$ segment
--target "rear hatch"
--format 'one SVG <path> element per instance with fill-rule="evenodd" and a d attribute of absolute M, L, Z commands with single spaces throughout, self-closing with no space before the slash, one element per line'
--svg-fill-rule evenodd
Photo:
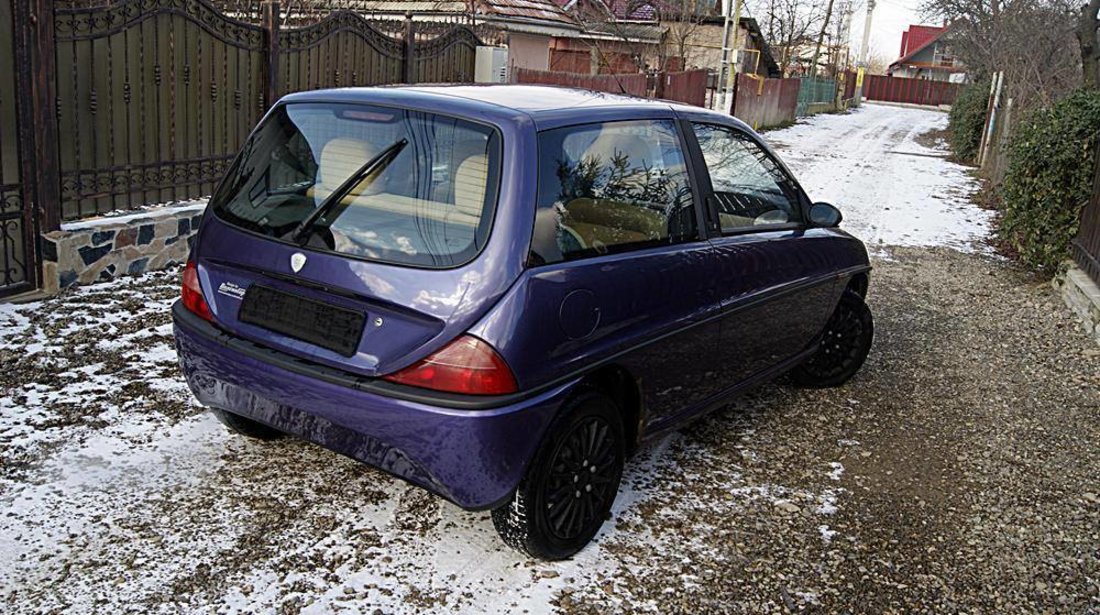
<path fill-rule="evenodd" d="M 240 337 L 303 358 L 370 377 L 406 366 L 464 331 L 512 281 L 486 272 L 476 259 L 487 242 L 499 190 L 500 138 L 497 131 L 485 125 L 419 111 L 346 103 L 301 102 L 277 106 L 255 131 L 212 200 L 195 254 L 204 293 L 219 326 Z"/>

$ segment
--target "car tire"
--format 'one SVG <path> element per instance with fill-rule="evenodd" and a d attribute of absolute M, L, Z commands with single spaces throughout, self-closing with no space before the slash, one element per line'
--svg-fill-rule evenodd
<path fill-rule="evenodd" d="M 510 501 L 492 511 L 494 526 L 506 544 L 530 557 L 547 560 L 558 560 L 570 557 L 590 542 L 609 515 L 621 481 L 626 449 L 621 416 L 615 403 L 603 393 L 586 390 L 568 401 L 560 416 L 542 443 Z"/>
<path fill-rule="evenodd" d="M 823 388 L 840 386 L 854 376 L 862 366 L 870 350 L 873 340 L 873 316 L 861 295 L 847 289 L 843 294 L 836 309 L 825 327 L 816 352 L 791 372 L 792 379 L 796 385 L 812 388 Z"/>
<path fill-rule="evenodd" d="M 211 407 L 211 411 L 217 419 L 231 431 L 245 436 L 261 440 L 271 440 L 276 439 L 284 435 L 281 431 L 251 419 L 229 412 Z"/>

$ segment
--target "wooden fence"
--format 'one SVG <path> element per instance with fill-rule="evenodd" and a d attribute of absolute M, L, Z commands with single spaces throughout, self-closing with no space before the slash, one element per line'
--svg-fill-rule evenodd
<path fill-rule="evenodd" d="M 706 105 L 708 72 L 705 68 L 685 71 L 658 73 L 657 77 L 658 81 L 656 97 L 702 107 Z"/>
<path fill-rule="evenodd" d="M 403 83 L 472 81 L 478 36 L 467 25 L 415 23 L 410 19 L 371 22 L 351 11 L 337 11 L 310 25 L 285 27 L 278 1 L 264 2 L 261 23 L 244 22 L 223 14 L 205 0 L 123 0 L 93 7 L 52 0 L 0 0 L 0 296 L 34 286 L 36 234 L 57 229 L 62 222 L 152 203 L 201 197 L 210 194 L 251 128 L 278 97 L 288 92 L 328 87 Z"/>
<path fill-rule="evenodd" d="M 1100 154 L 1098 154 L 1096 170 L 1093 185 L 1093 193 L 1090 201 L 1081 212 L 1079 232 L 1076 237 L 1071 243 L 1071 250 L 1073 258 L 1077 265 L 1088 274 L 1093 281 L 1100 285 Z"/>
<path fill-rule="evenodd" d="M 580 88 L 619 94 L 665 99 L 700 106 L 705 106 L 707 90 L 707 70 L 695 70 L 675 72 L 660 72 L 650 75 L 639 73 L 609 74 L 590 74 L 559 71 L 546 71 L 520 68 L 513 71 L 512 79 L 514 83 L 555 85 Z"/>
<path fill-rule="evenodd" d="M 865 75 L 863 82 L 863 90 L 862 95 L 865 100 L 939 106 L 952 104 L 960 91 L 962 85 L 948 82 L 904 78 L 876 75 Z"/>
<path fill-rule="evenodd" d="M 739 73 L 731 113 L 755 129 L 761 129 L 784 125 L 795 121 L 801 85 L 801 80 L 797 78 L 775 79 L 768 79 L 746 74 Z"/>

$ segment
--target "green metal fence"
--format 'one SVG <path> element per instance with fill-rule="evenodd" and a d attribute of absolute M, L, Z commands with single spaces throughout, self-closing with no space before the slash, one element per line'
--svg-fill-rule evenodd
<path fill-rule="evenodd" d="M 796 109 L 796 116 L 802 117 L 826 110 L 835 106 L 837 86 L 837 82 L 831 79 L 808 77 L 800 79 L 800 85 Z"/>

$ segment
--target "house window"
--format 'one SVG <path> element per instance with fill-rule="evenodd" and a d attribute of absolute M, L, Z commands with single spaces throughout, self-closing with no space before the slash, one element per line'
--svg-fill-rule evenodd
<path fill-rule="evenodd" d="M 952 49 L 948 45 L 937 43 L 934 48 L 934 54 L 933 61 L 936 66 L 945 66 L 950 67 L 955 65 L 955 56 Z"/>

